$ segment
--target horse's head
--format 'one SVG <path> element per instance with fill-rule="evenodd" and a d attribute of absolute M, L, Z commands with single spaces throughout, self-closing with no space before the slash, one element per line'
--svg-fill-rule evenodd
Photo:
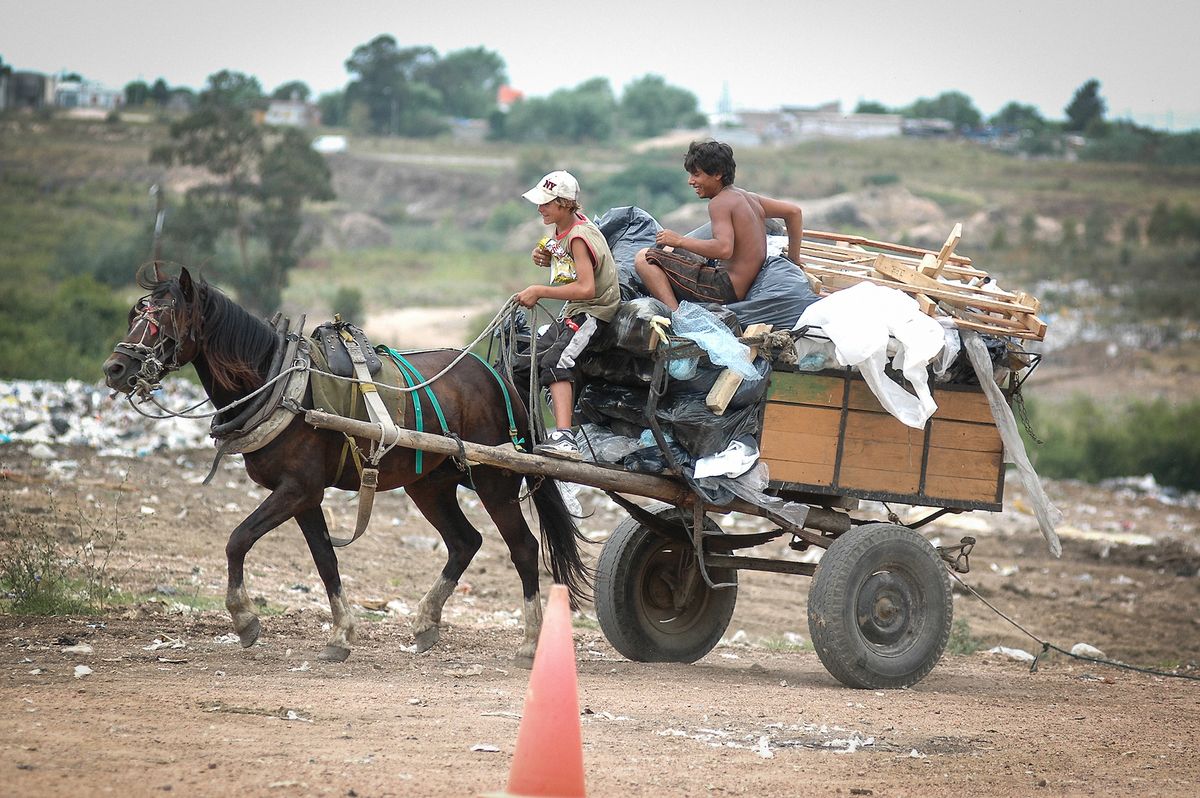
<path fill-rule="evenodd" d="M 156 262 L 138 271 L 138 284 L 149 291 L 129 310 L 129 330 L 103 365 L 106 383 L 110 388 L 128 394 L 134 392 L 145 393 L 165 376 L 190 362 L 198 352 L 197 286 L 186 268 L 175 278 L 166 277 Z"/>

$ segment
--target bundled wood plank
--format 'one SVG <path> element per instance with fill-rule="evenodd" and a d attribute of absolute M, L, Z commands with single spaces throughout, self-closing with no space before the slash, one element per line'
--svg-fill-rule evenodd
<path fill-rule="evenodd" d="M 942 247 L 937 251 L 846 235 L 816 231 L 805 231 L 799 256 L 793 259 L 800 263 L 818 295 L 825 295 L 866 281 L 904 291 L 915 298 L 924 312 L 931 316 L 948 316 L 959 327 L 1001 336 L 1042 340 L 1046 332 L 1046 323 L 1037 316 L 1041 302 L 1026 293 L 1002 290 L 987 273 L 974 267 L 970 259 L 954 252 L 962 236 L 962 224 L 956 224 Z"/>

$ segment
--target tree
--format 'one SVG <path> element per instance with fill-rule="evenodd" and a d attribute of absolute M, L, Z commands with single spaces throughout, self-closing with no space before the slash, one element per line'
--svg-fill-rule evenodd
<path fill-rule="evenodd" d="M 503 134 L 508 140 L 537 142 L 559 140 L 575 143 L 608 141 L 613 134 L 613 120 L 617 106 L 608 80 L 604 78 L 593 78 L 572 89 L 559 89 L 546 98 L 532 98 L 515 103 L 504 121 Z"/>
<path fill-rule="evenodd" d="M 160 107 L 166 106 L 170 100 L 171 92 L 165 80 L 159 77 L 150 88 L 150 98 Z"/>
<path fill-rule="evenodd" d="M 1098 123 L 1103 123 L 1103 118 L 1106 108 L 1106 104 L 1099 94 L 1100 83 L 1095 79 L 1090 79 L 1077 89 L 1071 102 L 1065 109 L 1068 120 L 1064 129 L 1069 132 L 1084 132 Z"/>
<path fill-rule="evenodd" d="M 874 101 L 866 101 L 860 100 L 854 110 L 854 114 L 889 114 L 893 112 L 880 102 Z"/>
<path fill-rule="evenodd" d="M 297 100 L 305 103 L 311 95 L 311 91 L 307 84 L 298 80 L 294 80 L 282 84 L 273 91 L 271 95 L 271 99 L 282 100 Z"/>
<path fill-rule="evenodd" d="M 417 77 L 440 94 L 443 112 L 453 117 L 477 119 L 486 118 L 495 106 L 498 89 L 508 81 L 505 62 L 501 56 L 482 47 L 454 51 L 428 65 L 418 73 Z"/>
<path fill-rule="evenodd" d="M 251 102 L 258 81 L 224 71 L 210 77 L 198 109 L 170 126 L 170 142 L 153 150 L 152 162 L 189 165 L 207 170 L 215 180 L 188 189 L 181 221 L 187 236 L 186 245 L 206 260 L 213 257 L 222 238 L 231 235 L 237 250 L 236 264 L 228 276 L 247 306 L 264 313 L 276 309 L 289 272 L 303 253 L 300 210 L 306 199 L 330 199 L 333 195 L 328 167 L 299 131 L 289 130 L 268 141 L 262 129 L 253 123 Z"/>
<path fill-rule="evenodd" d="M 140 106 L 145 105 L 150 95 L 150 88 L 144 81 L 138 80 L 126 84 L 124 88 L 125 106 Z"/>
<path fill-rule="evenodd" d="M 257 78 L 238 72 L 223 70 L 209 76 L 207 87 L 200 94 L 200 105 L 248 110 L 262 106 L 263 93 L 261 85 Z"/>
<path fill-rule="evenodd" d="M 1001 128 L 1016 130 L 1040 131 L 1046 127 L 1046 122 L 1034 105 L 1024 105 L 1014 101 L 1008 103 L 997 113 L 988 119 L 990 125 Z"/>
<path fill-rule="evenodd" d="M 433 135 L 445 129 L 446 125 L 440 114 L 442 101 L 440 93 L 422 80 L 437 59 L 436 51 L 429 47 L 400 48 L 393 36 L 384 34 L 377 37 L 367 44 L 357 47 L 345 64 L 347 70 L 358 77 L 347 86 L 346 99 L 350 104 L 362 102 L 367 108 L 372 132 L 395 135 Z"/>
<path fill-rule="evenodd" d="M 317 100 L 317 105 L 321 115 L 322 123 L 327 126 L 337 127 L 346 124 L 347 118 L 345 92 L 341 90 L 337 90 L 320 95 Z"/>
<path fill-rule="evenodd" d="M 626 131 L 634 136 L 651 137 L 676 127 L 693 127 L 703 123 L 705 118 L 698 110 L 698 101 L 695 95 L 684 89 L 668 85 L 661 76 L 649 74 L 633 81 L 625 87 L 620 101 L 619 110 L 622 122 Z"/>
<path fill-rule="evenodd" d="M 982 120 L 982 116 L 968 96 L 959 91 L 948 91 L 931 100 L 926 98 L 920 98 L 902 112 L 909 118 L 933 118 L 950 120 L 958 130 L 973 128 L 979 126 Z"/>

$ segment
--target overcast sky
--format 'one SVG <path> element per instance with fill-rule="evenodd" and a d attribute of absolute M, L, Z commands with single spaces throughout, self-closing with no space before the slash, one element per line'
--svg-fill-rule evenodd
<path fill-rule="evenodd" d="M 687 2 L 601 0 L 536 4 L 490 0 L 196 0 L 188 3 L 175 0 L 0 0 L 0 58 L 17 68 L 53 73 L 68 69 L 117 89 L 132 80 L 164 78 L 170 85 L 201 89 L 210 74 L 225 68 L 256 76 L 268 92 L 289 80 L 302 80 L 318 93 L 344 87 L 349 78 L 343 64 L 356 47 L 383 33 L 393 34 L 401 46 L 430 45 L 441 54 L 480 45 L 498 53 L 506 63 L 512 86 L 539 97 L 597 76 L 608 77 L 617 95 L 630 80 L 652 72 L 695 93 L 703 111 L 715 111 L 725 90 L 735 108 L 761 109 L 839 101 L 848 112 L 863 98 L 896 107 L 952 89 L 966 93 L 986 117 L 1011 100 L 1035 105 L 1048 118 L 1060 120 L 1076 89 L 1090 78 L 1099 79 L 1110 119 L 1129 117 L 1142 124 L 1177 130 L 1200 128 L 1200 83 L 1197 79 L 1200 3 L 1195 0 L 906 0 L 691 0 Z"/>

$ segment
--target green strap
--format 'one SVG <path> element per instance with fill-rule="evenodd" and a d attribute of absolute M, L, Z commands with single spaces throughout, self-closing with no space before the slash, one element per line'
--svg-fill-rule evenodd
<path fill-rule="evenodd" d="M 507 386 L 499 374 L 491 364 L 474 352 L 469 353 L 484 365 L 493 376 L 501 388 L 506 406 L 506 410 L 508 418 L 510 439 L 516 448 L 520 449 L 525 441 L 525 438 L 519 436 L 515 423 L 514 415 L 510 395 Z"/>
<path fill-rule="evenodd" d="M 390 347 L 383 347 L 387 353 L 397 365 L 408 387 L 426 381 L 420 371 L 398 352 Z M 439 403 L 430 386 L 425 386 L 424 390 L 428 397 L 437 416 L 444 434 L 449 432 L 447 423 Z M 423 421 L 423 413 L 419 391 L 413 394 L 414 413 L 417 431 L 424 432 Z M 423 451 L 417 448 L 415 456 L 415 469 L 417 474 L 421 474 L 423 470 Z"/>

